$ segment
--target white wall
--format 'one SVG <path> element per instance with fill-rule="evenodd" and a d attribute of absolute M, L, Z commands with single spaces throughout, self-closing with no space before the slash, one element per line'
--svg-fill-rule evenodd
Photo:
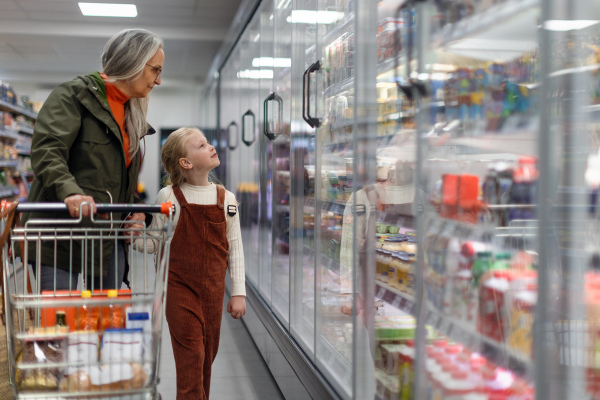
<path fill-rule="evenodd" d="M 153 126 L 157 133 L 146 138 L 146 149 L 144 161 L 140 175 L 139 180 L 145 184 L 148 197 L 147 202 L 153 202 L 160 189 L 159 175 L 160 165 L 160 128 L 172 129 L 187 125 L 197 125 L 199 122 L 199 111 L 200 89 L 199 85 L 191 85 L 190 89 L 168 89 L 156 88 L 151 95 L 148 113 L 148 122 Z"/>
<path fill-rule="evenodd" d="M 147 202 L 153 202 L 160 189 L 159 175 L 160 165 L 160 128 L 177 128 L 187 125 L 197 125 L 199 121 L 201 85 L 190 81 L 189 87 L 156 87 L 151 94 L 148 113 L 148 121 L 156 131 L 156 134 L 146 137 L 145 157 L 139 179 L 145 185 L 148 196 Z M 32 101 L 45 101 L 51 90 L 34 85 L 20 83 L 12 85 L 19 96 L 29 96 Z"/>

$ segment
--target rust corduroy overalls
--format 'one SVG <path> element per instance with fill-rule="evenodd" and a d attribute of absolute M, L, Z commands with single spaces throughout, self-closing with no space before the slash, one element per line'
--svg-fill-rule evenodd
<path fill-rule="evenodd" d="M 177 386 L 177 400 L 197 399 L 204 400 L 209 398 L 211 367 L 218 350 L 223 306 L 225 280 L 229 245 L 226 235 L 226 221 L 224 209 L 225 190 L 221 186 L 217 186 L 217 205 L 200 205 L 188 203 L 179 187 L 174 186 L 173 191 L 180 205 L 180 214 L 172 242 L 170 253 L 166 310 L 166 316 L 169 327 L 176 366 Z"/>

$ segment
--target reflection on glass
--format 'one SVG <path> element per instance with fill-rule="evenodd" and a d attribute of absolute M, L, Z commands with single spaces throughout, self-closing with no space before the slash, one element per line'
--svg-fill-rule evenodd
<path fill-rule="evenodd" d="M 270 117 L 272 121 L 273 132 L 280 132 L 279 136 L 272 141 L 273 147 L 273 157 L 272 164 L 274 173 L 273 182 L 273 207 L 274 235 L 272 285 L 272 299 L 273 309 L 280 318 L 287 322 L 289 321 L 290 305 L 290 203 L 291 181 L 290 167 L 291 119 L 291 66 L 281 63 L 274 67 L 274 91 L 279 97 L 279 101 L 271 101 Z M 291 2 L 279 4 L 274 14 L 275 31 L 278 32 L 274 39 L 274 60 L 291 58 L 292 40 L 291 30 L 286 20 L 291 12 Z"/>

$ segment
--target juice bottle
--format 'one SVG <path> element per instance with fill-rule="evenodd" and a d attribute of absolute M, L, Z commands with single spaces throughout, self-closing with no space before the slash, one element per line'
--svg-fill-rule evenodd
<path fill-rule="evenodd" d="M 79 317 L 77 322 L 77 326 L 79 330 L 88 331 L 96 331 L 98 324 L 98 309 L 88 304 L 84 304 L 79 311 Z M 82 299 L 91 299 L 91 291 L 83 291 L 81 294 Z"/>
<path fill-rule="evenodd" d="M 107 306 L 103 306 L 100 321 L 100 326 L 101 330 L 112 329 L 119 329 L 123 328 L 123 312 L 122 308 L 118 305 L 114 304 L 110 304 Z M 107 295 L 109 299 L 117 299 L 117 290 L 108 290 Z"/>

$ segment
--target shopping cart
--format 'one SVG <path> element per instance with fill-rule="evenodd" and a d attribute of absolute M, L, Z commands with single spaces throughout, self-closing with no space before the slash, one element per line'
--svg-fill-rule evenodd
<path fill-rule="evenodd" d="M 102 398 L 147 399 L 161 398 L 157 391 L 164 301 L 166 294 L 169 252 L 172 235 L 172 218 L 174 210 L 170 203 L 159 205 L 129 205 L 97 204 L 97 214 L 87 218 L 70 218 L 65 205 L 60 203 L 3 204 L 0 234 L 6 231 L 9 235 L 2 248 L 3 288 L 10 382 L 16 399 Z M 122 216 L 135 212 L 167 214 L 169 222 L 159 229 L 151 229 L 143 222 L 141 228 L 130 227 Z M 15 225 L 19 214 L 29 212 L 65 215 L 62 219 L 37 218 L 28 220 L 24 226 Z M 126 288 L 117 276 L 119 269 L 110 266 L 123 264 L 125 253 L 129 268 L 132 287 Z M 57 276 L 67 273 L 69 284 L 64 288 Z M 56 261 L 66 253 L 70 254 L 68 266 Z M 42 280 L 52 288 L 42 291 Z M 91 206 L 83 202 L 81 209 Z"/>

